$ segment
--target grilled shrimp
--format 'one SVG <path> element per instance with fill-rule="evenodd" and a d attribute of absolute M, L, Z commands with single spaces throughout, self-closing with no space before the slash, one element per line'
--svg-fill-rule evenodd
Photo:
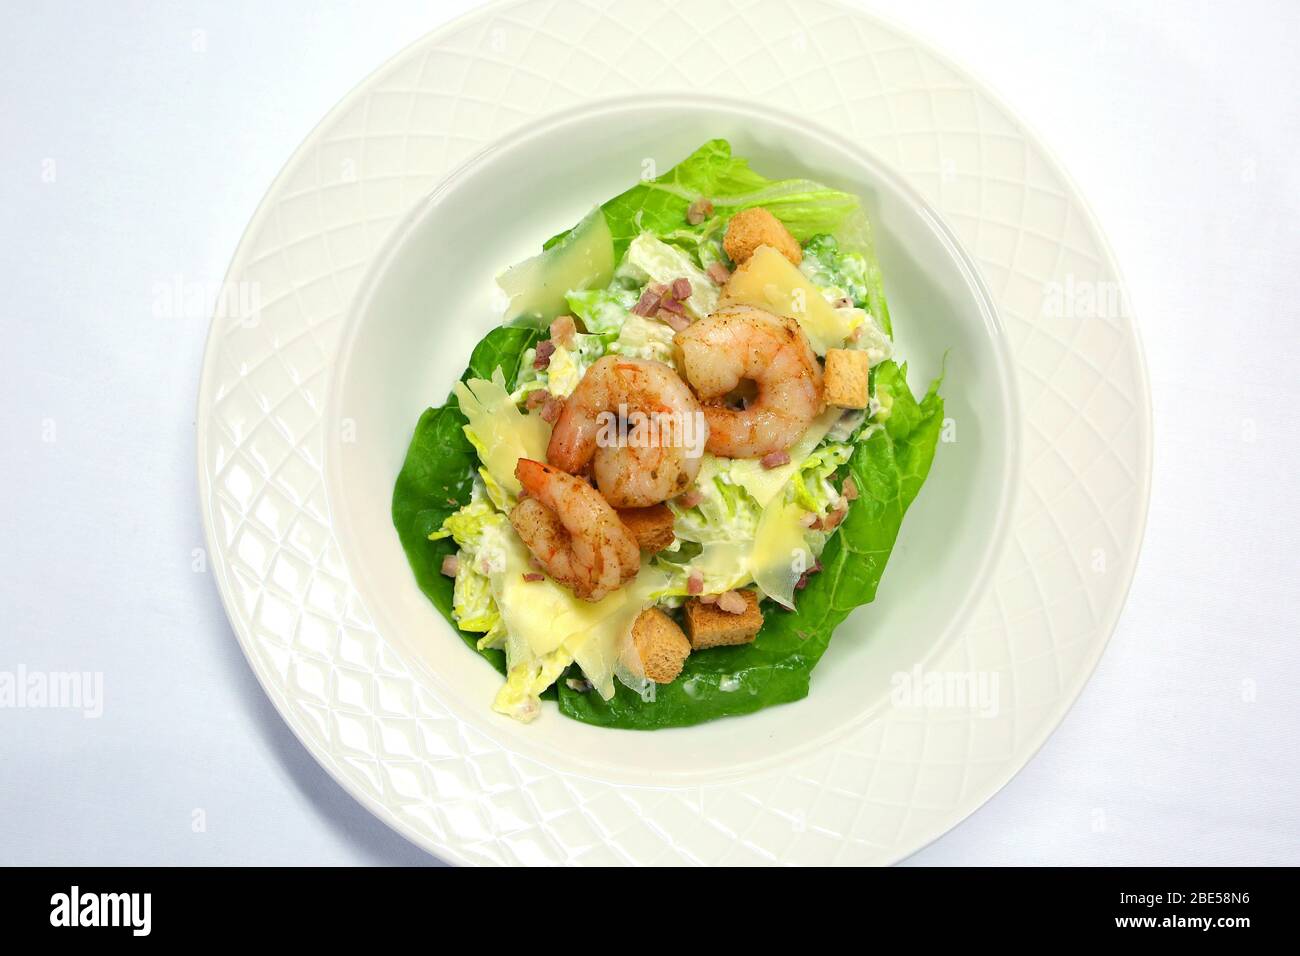
<path fill-rule="evenodd" d="M 581 473 L 590 462 L 597 486 L 609 504 L 619 508 L 645 507 L 659 503 L 688 489 L 698 473 L 709 426 L 693 393 L 670 367 L 660 362 L 609 355 L 594 362 L 569 398 L 553 429 L 547 452 L 548 463 L 571 473 Z"/>
<path fill-rule="evenodd" d="M 542 567 L 553 579 L 572 590 L 577 597 L 594 602 L 626 584 L 639 570 L 639 549 L 635 539 L 606 500 L 585 481 L 542 463 L 521 458 L 516 465 L 516 475 L 528 497 L 522 498 L 509 514 L 510 523 Z"/>
<path fill-rule="evenodd" d="M 824 406 L 821 368 L 805 333 L 796 321 L 749 307 L 723 309 L 677 333 L 673 341 L 684 376 L 704 403 L 703 410 L 710 429 L 706 449 L 717 456 L 733 458 L 759 458 L 785 449 L 797 441 Z M 758 394 L 741 409 L 729 407 L 724 398 L 747 381 L 754 384 Z"/>

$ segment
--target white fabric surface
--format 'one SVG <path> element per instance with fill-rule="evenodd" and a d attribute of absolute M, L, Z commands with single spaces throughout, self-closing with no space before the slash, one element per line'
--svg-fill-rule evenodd
<path fill-rule="evenodd" d="M 285 159 L 330 106 L 390 53 L 472 5 L 470 1 L 212 3 L 9 3 L 0 37 L 0 202 L 5 227 L 0 272 L 7 298 L 0 355 L 0 669 L 103 671 L 104 713 L 98 720 L 59 710 L 0 709 L 0 864 L 356 864 L 433 862 L 353 802 L 297 743 L 257 686 L 237 647 L 202 559 L 194 470 L 194 404 L 208 312 L 167 306 L 162 288 L 219 281 L 254 207 Z M 1156 422 L 1156 472 L 1147 539 L 1128 606 L 1100 667 L 1067 719 L 1030 765 L 983 809 L 909 862 L 921 864 L 1300 863 L 1300 642 L 1297 631 L 1300 442 L 1292 402 L 1300 403 L 1300 176 L 1297 172 L 1300 9 L 1289 3 L 1042 3 L 891 0 L 873 8 L 932 41 L 998 90 L 1060 156 L 1094 207 L 1125 271 L 1151 370 Z"/>

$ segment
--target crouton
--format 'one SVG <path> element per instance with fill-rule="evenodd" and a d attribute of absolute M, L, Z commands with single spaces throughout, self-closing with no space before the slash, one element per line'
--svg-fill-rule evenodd
<path fill-rule="evenodd" d="M 722 609 L 716 604 L 708 604 L 697 598 L 689 599 L 685 604 L 686 631 L 693 649 L 698 650 L 719 646 L 744 644 L 752 642 L 762 626 L 763 620 L 758 604 L 758 596 L 751 590 L 741 590 L 737 592 L 743 600 L 746 608 L 740 613 L 731 613 Z"/>
<path fill-rule="evenodd" d="M 673 543 L 675 537 L 673 532 L 674 514 L 664 503 L 651 506 L 639 508 L 617 509 L 618 517 L 634 536 L 640 549 L 647 552 L 656 553 L 663 550 Z"/>
<path fill-rule="evenodd" d="M 632 636 L 646 676 L 655 683 L 666 684 L 676 679 L 691 651 L 691 646 L 681 628 L 664 612 L 656 608 L 647 608 L 638 616 L 633 625 Z"/>
<path fill-rule="evenodd" d="M 728 224 L 723 241 L 724 250 L 734 263 L 740 264 L 747 260 L 757 247 L 764 245 L 770 246 L 795 265 L 801 263 L 802 253 L 799 243 L 780 221 L 765 208 L 756 207 L 740 211 L 733 215 Z"/>
<path fill-rule="evenodd" d="M 827 349 L 824 377 L 824 398 L 827 405 L 849 409 L 865 409 L 869 402 L 869 360 L 866 352 L 860 350 L 838 349 Z"/>

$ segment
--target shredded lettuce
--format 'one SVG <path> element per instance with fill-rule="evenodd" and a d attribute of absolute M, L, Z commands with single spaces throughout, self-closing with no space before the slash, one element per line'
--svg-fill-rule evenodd
<path fill-rule="evenodd" d="M 872 366 L 893 357 L 893 347 L 887 331 L 887 311 L 883 311 L 885 322 L 880 321 L 870 312 L 873 302 L 883 303 L 883 297 L 873 293 L 873 266 L 865 253 L 842 247 L 832 235 L 820 234 L 804 245 L 804 254 L 799 269 L 829 303 L 836 306 L 836 312 L 846 317 L 846 325 L 858 330 L 849 347 L 866 351 Z"/>
<path fill-rule="evenodd" d="M 482 481 L 476 482 L 470 502 L 446 518 L 440 528 L 428 535 L 430 541 L 451 537 L 459 549 L 453 592 L 453 612 L 458 626 L 465 631 L 488 634 L 489 638 L 480 641 L 480 647 L 495 646 L 501 624 L 501 614 L 492 595 L 490 576 L 494 568 L 504 565 L 504 556 L 500 547 L 501 535 L 505 532 L 506 517 L 492 505 Z"/>
<path fill-rule="evenodd" d="M 609 347 L 609 352 L 639 359 L 656 360 L 671 366 L 675 363 L 673 341 L 674 331 L 660 320 L 647 318 L 631 313 L 624 323 L 617 338 Z"/>
<path fill-rule="evenodd" d="M 523 660 L 508 665 L 506 682 L 500 689 L 492 705 L 494 710 L 521 722 L 530 722 L 540 714 L 541 696 L 566 671 L 573 661 L 573 654 L 562 648 L 542 656 L 527 656 Z"/>
<path fill-rule="evenodd" d="M 675 514 L 674 533 L 680 540 L 706 544 L 725 541 L 749 541 L 753 539 L 762 508 L 740 483 L 736 483 L 731 474 L 734 461 L 704 454 L 695 485 L 701 499 L 694 507 L 684 508 L 676 501 L 669 501 L 669 507 Z"/>
<path fill-rule="evenodd" d="M 629 287 L 617 280 L 605 289 L 572 291 L 566 295 L 566 302 L 570 311 L 581 320 L 588 333 L 604 336 L 613 336 L 618 334 L 640 296 L 639 289 Z"/>
<path fill-rule="evenodd" d="M 643 285 L 652 282 L 668 285 L 680 278 L 689 279 L 692 293 L 683 303 L 687 314 L 694 319 L 703 318 L 716 309 L 719 295 L 719 286 L 682 250 L 663 241 L 651 233 L 643 232 L 632 240 L 628 247 L 626 255 L 616 270 L 616 277 L 629 278 Z"/>
<path fill-rule="evenodd" d="M 856 308 L 867 309 L 869 301 L 866 260 L 862 254 L 841 249 L 834 237 L 827 234 L 821 234 L 811 239 L 803 248 L 803 258 L 799 268 L 808 279 L 821 290 L 824 297 L 833 302 L 842 298 L 850 299 Z"/>
<path fill-rule="evenodd" d="M 833 272 L 846 282 L 851 276 L 853 292 L 865 295 L 862 300 L 854 299 L 855 305 L 866 311 L 885 335 L 892 337 L 892 325 L 884 290 L 883 276 L 876 255 L 872 228 L 864 211 L 860 208 L 851 213 L 835 230 L 830 230 L 835 246 L 833 251 L 826 242 L 813 246 L 818 258 L 827 261 Z"/>
<path fill-rule="evenodd" d="M 803 519 L 810 513 L 825 518 L 841 497 L 829 478 L 851 458 L 853 446 L 838 442 L 826 442 L 779 473 L 779 483 L 769 496 L 766 484 L 747 486 L 751 462 L 705 456 L 695 485 L 701 499 L 689 509 L 670 501 L 675 518 L 674 533 L 678 540 L 696 546 L 660 554 L 655 560 L 672 575 L 665 594 L 678 596 L 686 594 L 686 580 L 697 572 L 703 577 L 703 593 L 717 593 L 757 581 L 764 593 L 791 606 L 793 586 L 823 548 L 828 535 L 812 529 Z M 805 554 L 802 564 L 791 571 L 793 550 Z"/>
<path fill-rule="evenodd" d="M 606 354 L 610 343 L 610 337 L 576 332 L 572 346 L 555 345 L 546 368 L 539 370 L 534 367 L 533 361 L 537 349 L 530 349 L 524 356 L 524 366 L 515 389 L 511 394 L 511 399 L 517 404 L 523 401 L 529 393 L 535 390 L 545 390 L 558 397 L 567 397 L 575 390 L 589 366 Z"/>
<path fill-rule="evenodd" d="M 852 445 L 835 442 L 827 442 L 820 447 L 803 462 L 791 479 L 790 489 L 794 502 L 807 511 L 823 516 L 829 512 L 833 503 L 839 498 L 839 493 L 829 480 L 831 475 L 852 456 Z"/>

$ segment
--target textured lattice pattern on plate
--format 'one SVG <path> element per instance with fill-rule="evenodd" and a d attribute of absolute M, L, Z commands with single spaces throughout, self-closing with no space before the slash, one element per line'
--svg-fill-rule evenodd
<path fill-rule="evenodd" d="M 454 859 L 487 862 L 841 862 L 891 860 L 932 838 L 986 799 L 1055 725 L 1100 653 L 1123 598 L 1128 575 L 1093 573 L 1096 554 L 1113 570 L 1132 567 L 1148 472 L 1146 388 L 1134 334 L 1126 317 L 1109 320 L 1041 316 L 1045 284 L 1118 281 L 1096 228 L 1061 174 L 1003 108 L 937 56 L 870 18 L 828 3 L 730 0 L 589 3 L 529 0 L 487 10 L 411 47 L 335 111 L 290 162 L 244 239 L 229 279 L 261 286 L 259 323 L 221 322 L 210 341 L 202 398 L 201 479 L 217 568 L 232 621 L 266 690 L 316 757 L 366 803 L 408 835 Z M 375 631 L 347 575 L 331 530 L 321 474 L 323 396 L 346 307 L 366 263 L 395 220 L 451 169 L 519 124 L 601 95 L 704 89 L 754 98 L 821 121 L 877 153 L 951 222 L 984 274 L 1009 335 L 1027 419 L 1024 480 L 1008 546 L 986 599 L 936 670 L 999 671 L 1009 699 L 996 720 L 924 710 L 896 711 L 800 762 L 735 785 L 674 790 L 629 787 L 570 777 L 504 752 L 447 713 Z"/>

